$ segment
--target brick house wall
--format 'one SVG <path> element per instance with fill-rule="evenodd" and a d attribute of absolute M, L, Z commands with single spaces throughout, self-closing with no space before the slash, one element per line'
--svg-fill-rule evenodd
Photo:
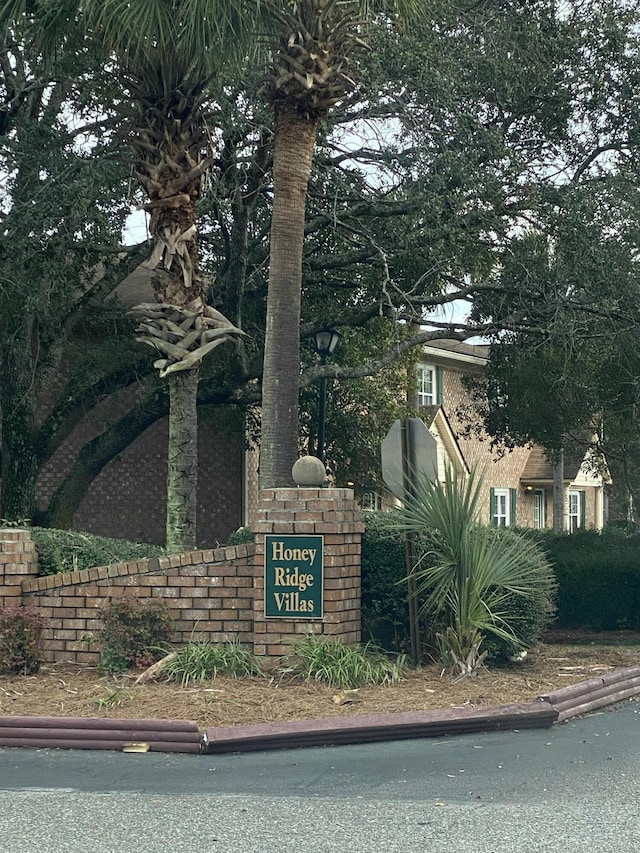
<path fill-rule="evenodd" d="M 463 381 L 464 376 L 476 376 L 482 373 L 487 350 L 486 346 L 475 346 L 441 341 L 425 347 L 423 363 L 442 369 L 442 404 L 462 455 L 469 469 L 475 469 L 483 478 L 481 497 L 481 521 L 488 525 L 491 520 L 491 489 L 515 490 L 516 500 L 516 525 L 524 527 L 534 527 L 535 490 L 544 489 L 545 523 L 546 528 L 553 528 L 553 500 L 551 480 L 544 483 L 530 483 L 522 477 L 532 453 L 532 446 L 518 447 L 501 454 L 492 449 L 489 435 L 469 421 L 471 400 Z M 585 527 L 597 527 L 600 509 L 598 504 L 600 488 L 577 476 L 575 485 L 570 488 L 583 492 L 585 497 Z"/>
<path fill-rule="evenodd" d="M 71 529 L 117 538 L 162 544 L 165 540 L 168 421 L 164 417 L 151 426 L 102 470 L 90 485 L 74 516 Z M 205 406 L 199 408 L 197 517 L 198 547 L 212 547 L 227 541 L 229 534 L 243 524 L 243 500 L 244 429 L 241 414 L 230 407 Z M 38 507 L 43 509 L 66 475 L 84 444 L 102 430 L 106 421 L 119 415 L 118 409 L 103 410 L 99 406 L 73 432 L 44 467 L 38 480 L 36 496 Z"/>

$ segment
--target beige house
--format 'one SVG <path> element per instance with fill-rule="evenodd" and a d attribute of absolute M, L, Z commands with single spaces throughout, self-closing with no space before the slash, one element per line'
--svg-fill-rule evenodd
<path fill-rule="evenodd" d="M 464 476 L 474 469 L 483 476 L 482 522 L 498 526 L 515 525 L 540 529 L 553 527 L 553 467 L 539 446 L 518 447 L 502 455 L 492 450 L 488 436 L 477 430 L 471 409 L 469 396 L 462 377 L 481 374 L 487 364 L 488 346 L 466 344 L 453 341 L 438 341 L 424 347 L 418 370 L 417 408 L 438 444 L 438 477 L 443 480 L 446 466 L 450 466 L 459 475 Z M 606 519 L 605 485 L 611 481 L 601 466 L 595 465 L 589 450 L 583 458 L 565 459 L 563 487 L 564 502 L 563 529 L 572 532 L 583 527 L 601 529 Z M 367 496 L 363 505 L 371 507 L 380 500 Z"/>

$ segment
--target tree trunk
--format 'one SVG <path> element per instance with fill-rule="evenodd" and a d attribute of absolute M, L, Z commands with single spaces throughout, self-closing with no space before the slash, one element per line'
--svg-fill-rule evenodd
<path fill-rule="evenodd" d="M 561 450 L 553 467 L 553 530 L 555 534 L 560 534 L 566 531 L 566 505 L 564 481 L 564 451 Z"/>
<path fill-rule="evenodd" d="M 171 553 L 196 549 L 197 471 L 198 464 L 197 417 L 197 395 L 199 370 L 195 368 L 173 373 L 168 377 L 170 402 L 169 409 L 169 435 L 168 450 L 166 548 Z"/>
<path fill-rule="evenodd" d="M 271 230 L 269 283 L 268 288 L 262 396 L 260 459 L 260 485 L 262 489 L 292 485 L 291 469 L 298 457 L 299 431 L 300 320 L 301 314 L 302 262 L 307 188 L 311 171 L 318 122 L 293 111 L 282 110 L 276 114 L 273 171 L 274 195 Z"/>

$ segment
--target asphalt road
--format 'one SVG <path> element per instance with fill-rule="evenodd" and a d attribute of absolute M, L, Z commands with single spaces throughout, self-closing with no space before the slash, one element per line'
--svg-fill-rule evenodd
<path fill-rule="evenodd" d="M 186 756 L 73 751 L 0 750 L 0 853 L 309 853 L 535 853 L 639 853 L 640 844 L 640 704 L 629 703 L 621 707 L 548 729 L 408 741 L 384 744 L 222 756 Z"/>

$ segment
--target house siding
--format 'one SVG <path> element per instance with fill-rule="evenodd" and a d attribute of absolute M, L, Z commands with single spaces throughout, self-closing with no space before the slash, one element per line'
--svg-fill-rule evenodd
<path fill-rule="evenodd" d="M 490 436 L 471 420 L 473 416 L 472 402 L 463 380 L 463 376 L 479 375 L 484 368 L 471 357 L 467 363 L 458 357 L 453 362 L 448 355 L 449 349 L 445 346 L 438 354 L 438 344 L 430 347 L 424 361 L 442 368 L 443 406 L 461 452 L 470 470 L 475 470 L 483 478 L 480 501 L 481 509 L 480 522 L 491 524 L 491 489 L 512 489 L 512 503 L 515 495 L 516 514 L 509 520 L 520 527 L 534 527 L 534 493 L 536 488 L 543 488 L 545 497 L 545 528 L 553 528 L 553 505 L 552 482 L 535 484 L 534 489 L 528 490 L 522 476 L 532 450 L 531 446 L 521 447 L 502 453 L 492 449 Z M 600 521 L 597 495 L 601 487 L 567 484 L 567 492 L 574 489 L 585 492 L 585 527 L 590 528 L 598 527 Z M 455 352 L 465 351 L 463 345 Z"/>

